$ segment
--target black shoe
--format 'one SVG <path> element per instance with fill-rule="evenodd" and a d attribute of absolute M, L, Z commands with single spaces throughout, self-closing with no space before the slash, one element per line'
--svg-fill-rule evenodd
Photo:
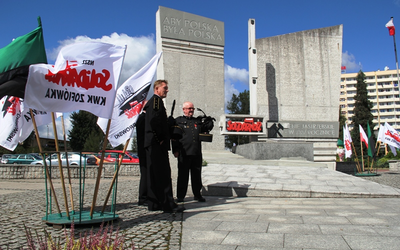
<path fill-rule="evenodd" d="M 206 202 L 206 199 L 201 196 L 195 196 L 194 199 L 195 200 L 199 202 Z"/>
<path fill-rule="evenodd" d="M 138 204 L 140 206 L 148 206 L 148 205 L 147 201 L 139 201 Z"/>
<path fill-rule="evenodd" d="M 180 208 L 176 208 L 171 210 L 164 210 L 163 213 L 182 213 L 185 209 L 185 207 L 178 207 Z"/>
<path fill-rule="evenodd" d="M 181 202 L 179 203 L 184 202 L 184 199 L 182 198 L 177 198 L 177 202 Z"/>

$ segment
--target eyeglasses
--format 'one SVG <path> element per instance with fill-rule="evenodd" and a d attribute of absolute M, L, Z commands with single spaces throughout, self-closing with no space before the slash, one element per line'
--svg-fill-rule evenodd
<path fill-rule="evenodd" d="M 193 107 L 189 107 L 191 108 L 186 108 L 184 109 L 195 110 L 195 108 Z"/>

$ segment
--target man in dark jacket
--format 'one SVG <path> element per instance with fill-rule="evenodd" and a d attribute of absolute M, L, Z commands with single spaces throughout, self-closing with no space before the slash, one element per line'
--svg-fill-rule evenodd
<path fill-rule="evenodd" d="M 170 140 L 169 129 L 171 126 L 168 122 L 168 120 L 165 107 L 162 99 L 166 97 L 168 92 L 168 82 L 165 80 L 157 80 L 154 84 L 154 94 L 149 100 L 145 106 L 144 109 L 146 113 L 145 118 L 145 138 L 144 145 L 146 152 L 147 168 L 148 174 L 147 178 L 148 182 L 147 198 L 148 208 L 151 211 L 161 210 L 168 213 L 172 212 L 176 212 L 177 205 L 174 201 L 173 196 L 171 174 L 168 152 L 170 149 Z"/>
<path fill-rule="evenodd" d="M 178 169 L 177 192 L 177 198 L 178 202 L 183 202 L 187 192 L 189 176 L 189 171 L 191 176 L 191 182 L 194 199 L 200 202 L 205 202 L 206 200 L 201 196 L 202 182 L 201 178 L 202 162 L 202 156 L 201 143 L 199 135 L 201 133 L 208 132 L 214 127 L 212 119 L 204 121 L 202 117 L 193 118 L 194 110 L 194 105 L 190 102 L 185 102 L 183 105 L 183 110 L 184 116 L 176 117 L 176 124 L 182 128 L 184 132 L 181 140 L 172 142 L 174 156 L 178 158 Z"/>

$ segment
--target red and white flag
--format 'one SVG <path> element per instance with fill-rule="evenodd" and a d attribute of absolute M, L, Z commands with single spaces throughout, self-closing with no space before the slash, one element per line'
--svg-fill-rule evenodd
<path fill-rule="evenodd" d="M 151 87 L 151 83 L 156 71 L 159 60 L 161 56 L 162 52 L 159 52 L 144 66 L 137 72 L 129 78 L 118 88 L 113 111 L 108 138 L 109 141 L 113 148 L 125 142 L 132 136 L 138 116 L 141 112 L 148 93 Z M 106 133 L 108 119 L 99 118 L 97 123 L 104 133 Z"/>
<path fill-rule="evenodd" d="M 368 138 L 366 134 L 361 125 L 359 125 L 360 135 L 360 141 L 364 142 L 366 146 L 367 149 L 368 147 Z"/>
<path fill-rule="evenodd" d="M 385 143 L 396 148 L 400 148 L 400 136 L 398 132 L 391 126 L 386 122 L 385 121 L 384 142 Z"/>
<path fill-rule="evenodd" d="M 17 147 L 18 143 L 25 141 L 30 135 L 34 128 L 31 115 L 30 108 L 25 105 L 23 99 L 21 98 L 10 96 L 4 96 L 0 101 L 1 112 L 0 113 L 0 122 L 1 126 L 0 135 L 0 145 L 9 150 L 13 151 Z M 45 125 L 52 121 L 51 117 L 51 113 L 44 112 L 35 110 L 31 110 L 35 119 L 37 126 Z"/>
<path fill-rule="evenodd" d="M 111 118 L 115 95 L 126 47 L 123 47 L 105 43 L 95 42 L 87 42 L 85 43 L 75 43 L 62 48 L 54 65 L 42 64 L 31 65 L 29 71 L 28 79 L 25 91 L 25 101 L 28 106 L 38 110 L 42 110 L 48 112 L 70 112 L 78 110 L 85 110 L 90 112 L 99 117 Z"/>
<path fill-rule="evenodd" d="M 390 36 L 394 36 L 395 34 L 395 27 L 393 21 L 393 16 L 390 21 L 385 25 L 388 29 L 389 30 L 389 34 Z"/>
<path fill-rule="evenodd" d="M 352 154 L 351 144 L 352 140 L 350 134 L 347 124 L 345 125 L 347 126 L 343 127 L 343 137 L 345 152 L 345 158 L 350 158 Z"/>

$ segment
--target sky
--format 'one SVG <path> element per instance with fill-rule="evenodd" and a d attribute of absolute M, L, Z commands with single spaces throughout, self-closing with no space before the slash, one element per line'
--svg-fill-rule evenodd
<path fill-rule="evenodd" d="M 37 16 L 41 17 L 48 62 L 53 64 L 59 51 L 65 45 L 81 41 L 94 40 L 121 45 L 127 45 L 127 49 L 120 81 L 121 83 L 147 63 L 155 53 L 156 13 L 160 5 L 166 7 L 217 20 L 224 23 L 225 37 L 224 59 L 225 63 L 225 100 L 229 101 L 233 93 L 238 94 L 244 90 L 248 90 L 248 19 L 253 18 L 256 22 L 256 39 L 286 34 L 301 31 L 339 25 L 343 25 L 342 65 L 347 67 L 347 73 L 358 72 L 361 68 L 364 72 L 382 70 L 387 66 L 391 69 L 396 69 L 396 64 L 393 39 L 385 25 L 393 16 L 395 26 L 400 26 L 400 10 L 400 0 L 291 0 L 281 1 L 259 0 L 248 1 L 238 0 L 205 0 L 199 1 L 177 0 L 149 0 L 145 1 L 125 0 L 106 1 L 102 0 L 71 0 L 67 1 L 23 0 L 4 0 L 1 5 L 2 13 L 0 17 L 1 28 L 0 39 L 0 49 L 17 37 L 26 34 L 37 27 Z M 40 129 L 44 138 L 50 133 L 43 125 Z M 66 122 L 67 131 L 70 127 L 70 123 Z"/>

